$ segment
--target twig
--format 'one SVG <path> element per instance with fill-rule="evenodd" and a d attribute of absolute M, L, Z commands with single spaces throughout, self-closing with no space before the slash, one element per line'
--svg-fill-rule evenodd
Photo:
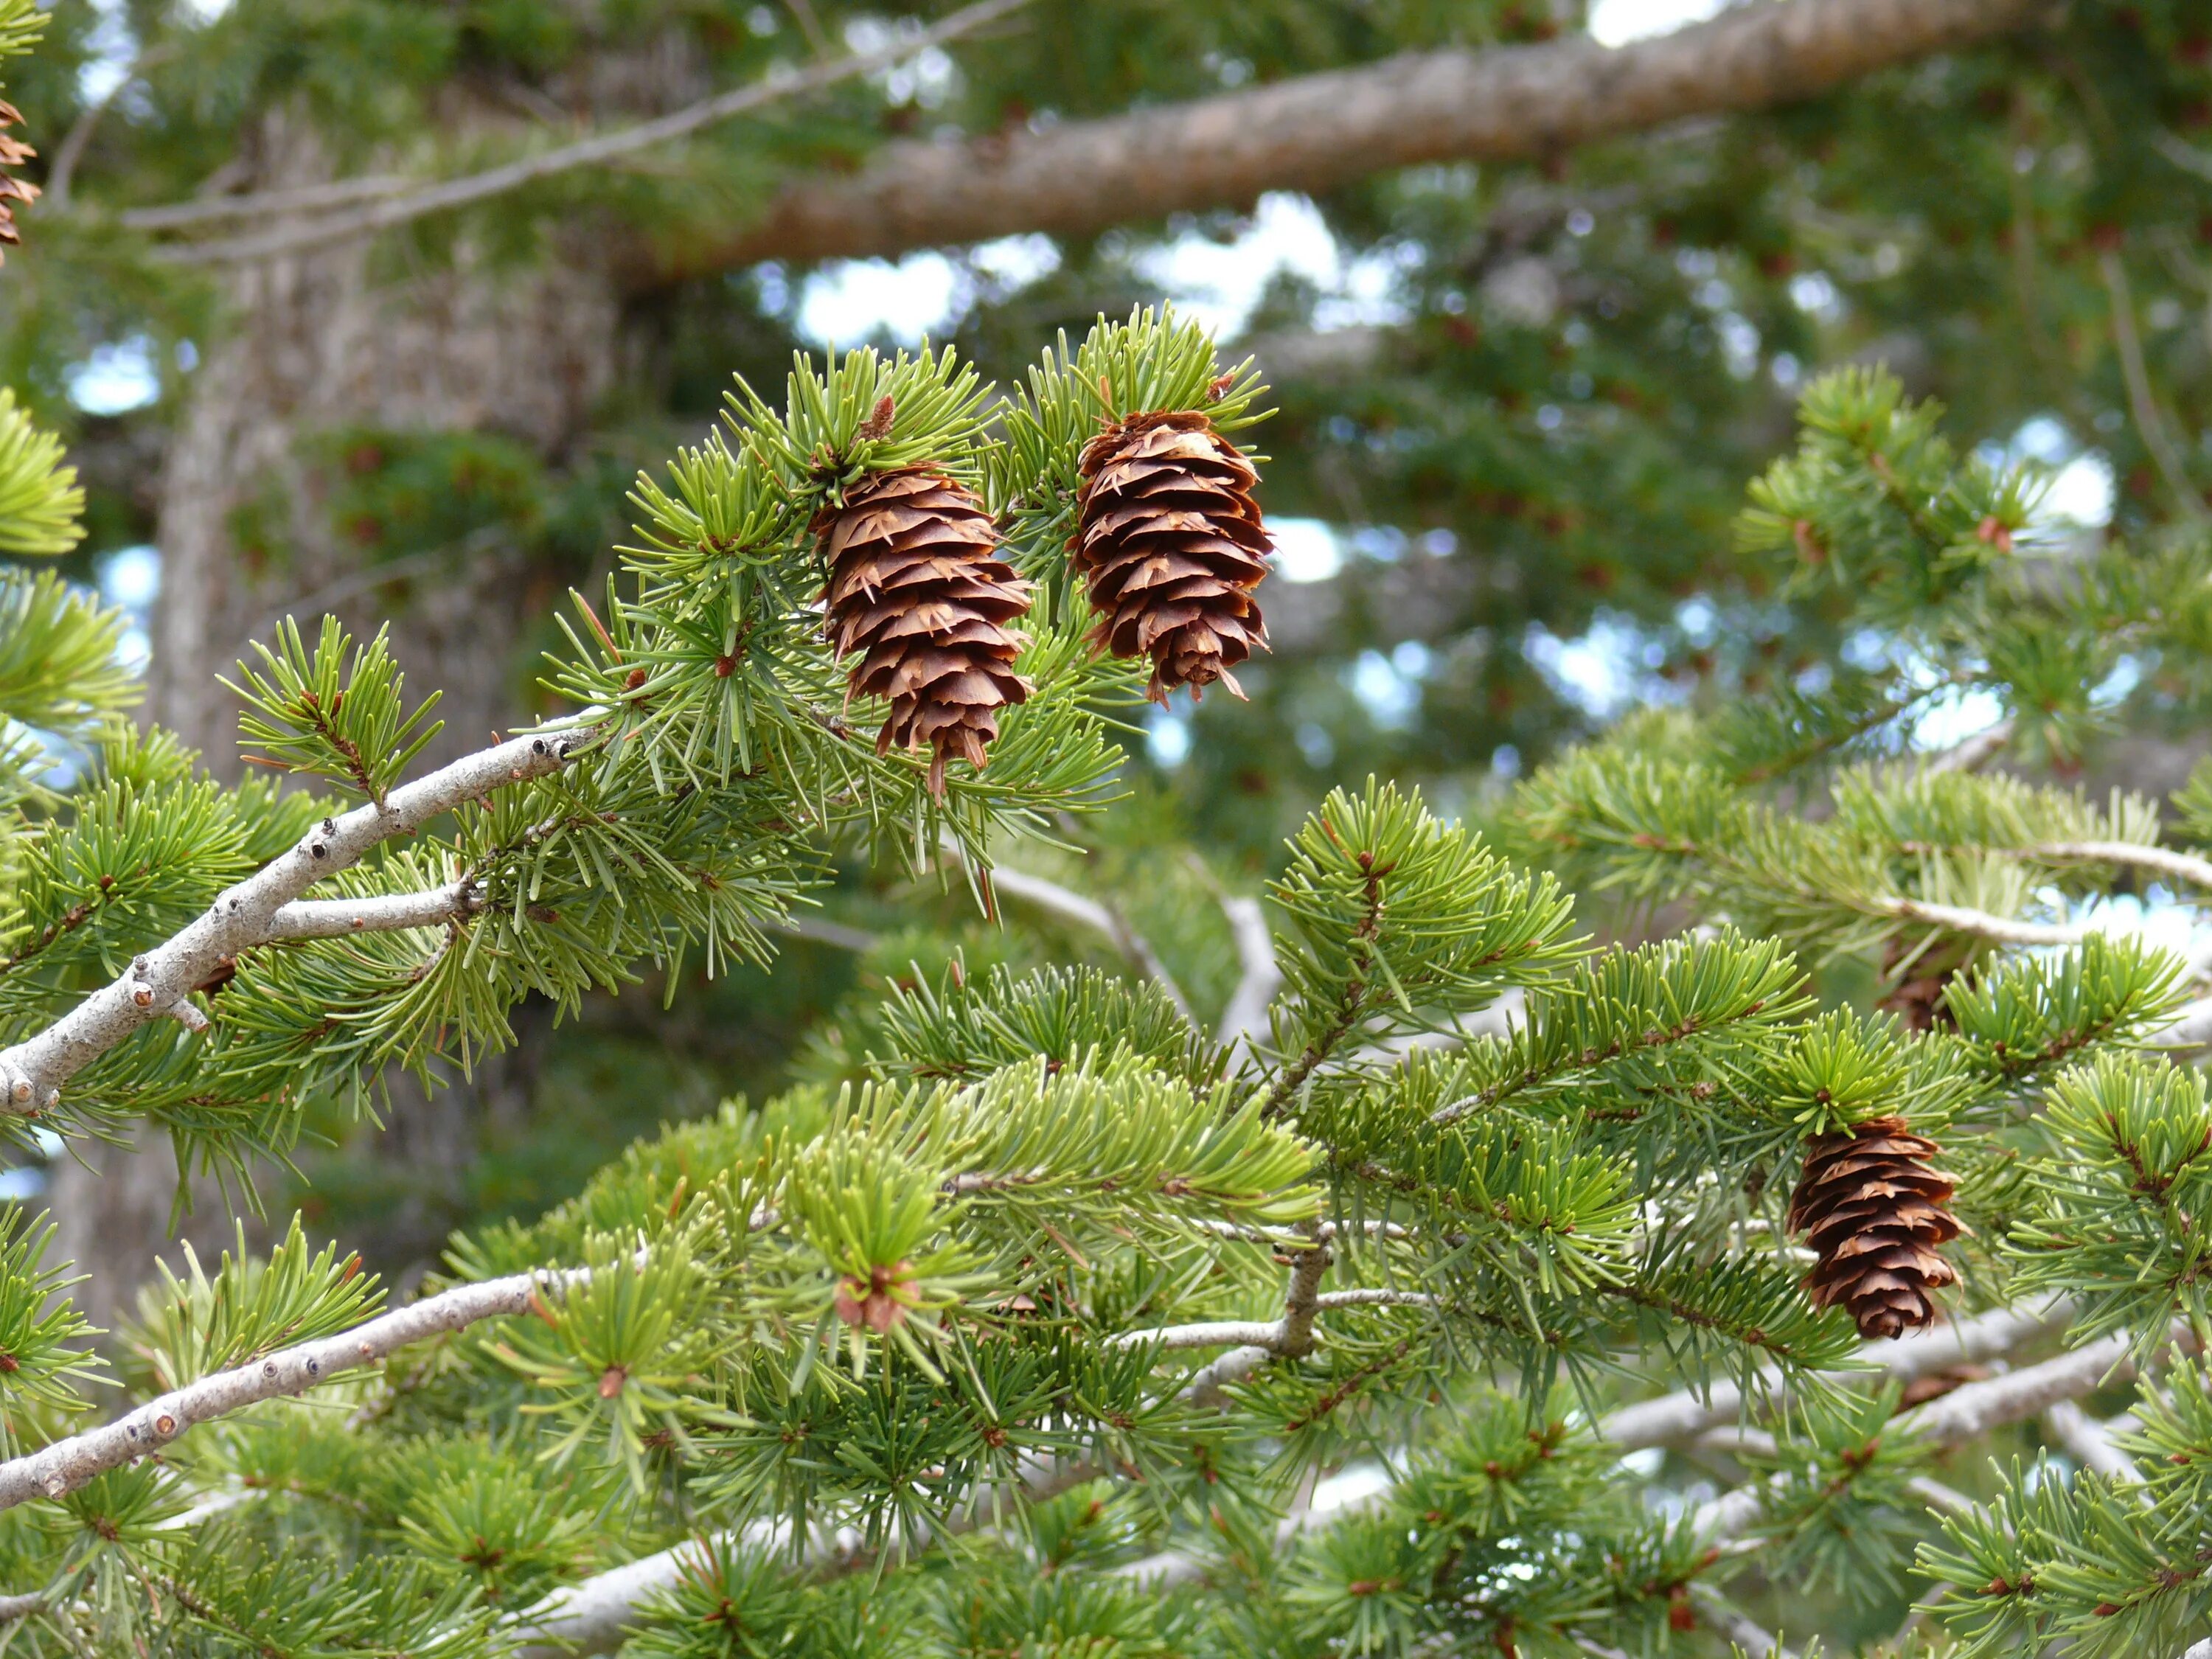
<path fill-rule="evenodd" d="M 316 883 L 356 863 L 370 848 L 493 790 L 556 772 L 587 738 L 571 729 L 518 738 L 458 760 L 391 793 L 382 803 L 371 802 L 311 828 L 294 848 L 220 896 L 206 913 L 169 939 L 135 959 L 126 972 L 39 1033 L 0 1052 L 0 1109 L 33 1117 L 59 1104 L 61 1086 L 83 1067 L 182 1001 L 227 958 L 269 940 L 279 914 Z"/>
<path fill-rule="evenodd" d="M 2093 930 L 2072 924 L 2021 921 L 1965 908 L 1901 897 L 1875 899 L 1871 907 L 1876 913 L 1978 937 L 1996 943 L 2025 946 L 2069 945 L 2081 943 Z"/>
<path fill-rule="evenodd" d="M 998 892 L 1016 897 L 1105 935 L 1137 970 L 1158 985 L 1188 1021 L 1196 1024 L 1186 998 L 1149 942 L 1112 908 L 1041 877 L 998 865 L 989 871 L 990 882 Z"/>
<path fill-rule="evenodd" d="M 913 36 L 876 52 L 852 54 L 779 78 L 759 81 L 696 103 L 667 116 L 556 148 L 544 153 L 371 204 L 363 209 L 224 240 L 189 245 L 166 251 L 163 256 L 174 263 L 191 264 L 246 262 L 310 250 L 378 233 L 430 215 L 480 203 L 563 172 L 599 165 L 681 137 L 780 100 L 811 93 L 895 66 L 926 49 L 957 40 L 1027 4 L 1029 0 L 977 0 Z"/>
<path fill-rule="evenodd" d="M 2006 748 L 2014 735 L 2014 722 L 2004 719 L 1930 758 L 1925 768 L 1929 773 L 1977 772 Z"/>
<path fill-rule="evenodd" d="M 482 895 L 473 880 L 463 880 L 442 888 L 347 899 L 296 900 L 282 907 L 270 917 L 264 933 L 264 941 L 304 940 L 434 927 L 470 916 L 482 907 Z"/>
<path fill-rule="evenodd" d="M 2142 1478 L 2134 1462 L 2110 1439 L 2106 1426 L 2093 1420 L 2073 1401 L 2062 1401 L 2043 1413 L 2043 1425 L 2062 1448 L 2084 1468 L 2124 1485 L 2139 1486 Z"/>
<path fill-rule="evenodd" d="M 1734 1608 L 1718 1591 L 1703 1582 L 1693 1582 L 1689 1587 L 1690 1599 L 1707 1627 L 1742 1650 L 1751 1659 L 1798 1659 L 1795 1652 L 1748 1617 Z"/>
<path fill-rule="evenodd" d="M 116 215 L 117 222 L 126 228 L 139 231 L 166 230 L 229 219 L 320 210 L 398 195 L 414 186 L 417 181 L 402 175 L 365 175 L 313 185 L 231 195 L 126 210 Z"/>
<path fill-rule="evenodd" d="M 2099 254 L 2099 269 L 2109 296 L 2114 339 L 2132 414 L 2138 434 L 2185 517 L 2201 524 L 2208 516 L 2206 507 L 2191 485 L 2185 465 L 2152 392 L 2134 314 L 2133 303 L 2124 264 L 2116 250 L 2107 248 Z"/>
<path fill-rule="evenodd" d="M 532 1295 L 578 1280 L 588 1269 L 543 1270 L 456 1287 L 327 1338 L 293 1346 L 170 1391 L 99 1428 L 53 1443 L 42 1449 L 0 1463 L 0 1510 L 40 1498 L 58 1498 L 97 1476 L 159 1451 L 193 1425 L 268 1400 L 295 1395 L 376 1361 L 412 1343 L 495 1317 L 526 1312 Z"/>
<path fill-rule="evenodd" d="M 2120 865 L 2145 870 L 2212 890 L 2212 861 L 2200 856 L 2153 844 L 2108 840 L 2043 842 L 2021 849 L 2024 856 L 2040 860 L 2079 860 Z"/>
<path fill-rule="evenodd" d="M 46 212 L 53 213 L 65 210 L 70 203 L 75 173 L 100 122 L 118 97 L 149 69 L 173 54 L 173 48 L 166 46 L 141 53 L 106 89 L 81 112 L 56 150 L 44 191 Z"/>
<path fill-rule="evenodd" d="M 1271 1356 L 1284 1352 L 1285 1322 L 1220 1321 L 1199 1322 L 1116 1334 L 1108 1340 L 1109 1346 L 1128 1347 L 1155 1344 L 1165 1351 L 1218 1346 L 1245 1346 L 1264 1348 Z M 1316 1293 L 1310 1300 L 1313 1311 L 1364 1306 L 1389 1306 L 1436 1309 L 1438 1299 L 1426 1293 L 1377 1288 Z"/>

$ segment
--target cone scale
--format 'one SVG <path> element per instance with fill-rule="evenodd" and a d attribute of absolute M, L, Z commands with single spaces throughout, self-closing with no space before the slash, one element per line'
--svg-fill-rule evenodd
<path fill-rule="evenodd" d="M 1000 535 L 980 501 L 959 482 L 930 467 L 913 467 L 869 474 L 843 490 L 842 501 L 821 510 L 811 526 L 829 574 L 824 592 L 824 635 L 840 657 L 860 654 L 848 675 L 848 695 L 885 698 L 891 708 L 877 737 L 878 754 L 927 746 L 933 751 L 927 787 L 942 798 L 946 762 L 957 756 L 982 771 L 1001 708 L 1024 702 L 1032 689 L 1012 667 L 1027 638 L 1006 625 L 1028 611 L 1031 590 L 998 555 Z"/>
<path fill-rule="evenodd" d="M 1118 658 L 1148 656 L 1154 665 L 1147 695 L 1158 702 L 1186 684 L 1197 695 L 1217 681 L 1241 697 L 1232 670 L 1267 641 L 1264 623 L 1254 596 L 1273 548 L 1252 494 L 1259 476 L 1249 460 L 1199 411 L 1160 411 L 1130 416 L 1091 439 L 1080 456 L 1079 521 L 1071 546 L 1072 567 L 1085 580 L 1096 621 L 1091 643 Z"/>
<path fill-rule="evenodd" d="M 1947 1207 L 1955 1183 L 1929 1164 L 1938 1144 L 1912 1132 L 1902 1118 L 1883 1116 L 1811 1141 L 1788 1214 L 1790 1230 L 1802 1232 L 1819 1259 L 1803 1282 L 1816 1307 L 1846 1307 L 1864 1338 L 1894 1338 L 1931 1323 L 1936 1316 L 1932 1291 L 1956 1282 L 1956 1273 L 1937 1248 L 1960 1236 L 1963 1229 Z"/>

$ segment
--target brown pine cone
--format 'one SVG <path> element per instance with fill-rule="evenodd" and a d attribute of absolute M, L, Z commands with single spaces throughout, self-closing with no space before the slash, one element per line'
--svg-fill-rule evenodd
<path fill-rule="evenodd" d="M 1266 642 L 1265 625 L 1253 596 L 1273 548 L 1251 491 L 1259 479 L 1251 464 L 1197 411 L 1162 411 L 1131 416 L 1091 440 L 1080 456 L 1079 525 L 1071 545 L 1073 568 L 1086 579 L 1090 602 L 1097 616 L 1091 642 L 1121 659 L 1149 653 L 1154 665 L 1148 693 L 1158 702 L 1186 684 L 1197 694 L 1217 680 L 1243 696 L 1231 670 Z"/>
<path fill-rule="evenodd" d="M 845 490 L 842 505 L 823 507 L 811 526 L 827 567 L 824 635 L 838 654 L 865 653 L 848 677 L 848 694 L 885 697 L 892 708 L 878 736 L 878 754 L 928 744 L 933 750 L 928 788 L 941 798 L 946 757 L 958 754 L 980 772 L 986 766 L 988 744 L 998 735 L 997 709 L 1024 702 L 1032 688 L 1012 669 L 1026 637 L 1002 625 L 1027 612 L 1030 589 L 996 554 L 1000 534 L 976 496 L 957 481 L 926 465 L 869 474 Z"/>
<path fill-rule="evenodd" d="M 1929 1164 L 1938 1144 L 1911 1132 L 1902 1118 L 1869 1119 L 1853 1131 L 1816 1137 L 1808 1149 L 1802 1176 L 1791 1198 L 1787 1225 L 1802 1232 L 1819 1260 L 1803 1281 L 1816 1307 L 1847 1306 L 1862 1336 L 1891 1338 L 1931 1323 L 1936 1313 L 1930 1291 L 1956 1282 L 1956 1272 L 1936 1248 L 1960 1236 L 1963 1229 L 1947 1207 L 1955 1183 Z"/>
<path fill-rule="evenodd" d="M 34 149 L 17 139 L 6 135 L 4 129 L 21 125 L 22 118 L 11 104 L 0 100 L 0 242 L 12 246 L 20 244 L 20 232 L 15 222 L 13 203 L 30 204 L 40 195 L 40 187 L 4 171 L 37 155 Z M 4 263 L 4 253 L 0 253 L 0 263 Z"/>

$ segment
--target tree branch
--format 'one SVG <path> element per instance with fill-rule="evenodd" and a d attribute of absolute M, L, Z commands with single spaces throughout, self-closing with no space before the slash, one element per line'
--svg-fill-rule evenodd
<path fill-rule="evenodd" d="M 2108 248 L 2099 254 L 2099 270 L 2107 291 L 2114 342 L 2136 432 L 2185 518 L 2201 525 L 2208 516 L 2206 507 L 2194 488 L 2173 434 L 2153 394 L 2134 314 L 2134 306 L 2124 263 L 2116 250 Z"/>
<path fill-rule="evenodd" d="M 1927 770 L 1932 773 L 1976 772 L 2005 750 L 2014 736 L 2014 721 L 2004 719 L 1933 757 L 1927 763 Z"/>
<path fill-rule="evenodd" d="M 877 256 L 1032 230 L 1078 238 L 1129 222 L 1249 204 L 1267 190 L 1326 192 L 1378 173 L 1437 161 L 1512 161 L 1549 156 L 1577 144 L 1702 115 L 1761 108 L 1803 99 L 1875 70 L 1999 34 L 2028 22 L 2036 0 L 1790 0 L 1790 3 L 1736 7 L 1711 21 L 1613 50 L 1581 36 L 1536 46 L 1424 52 L 1115 118 L 946 143 L 903 142 L 885 146 L 854 175 L 797 179 L 759 220 L 718 243 L 674 254 L 652 275 L 668 281 L 765 259 Z"/>
<path fill-rule="evenodd" d="M 165 1017 L 228 957 L 268 941 L 280 914 L 314 884 L 355 864 L 372 848 L 498 787 L 556 772 L 586 739 L 572 731 L 520 737 L 472 754 L 391 792 L 384 803 L 370 802 L 312 828 L 294 848 L 219 896 L 210 910 L 171 939 L 136 958 L 129 970 L 45 1030 L 0 1052 L 0 1109 L 34 1117 L 58 1104 L 61 1087 L 76 1073 L 151 1021 Z M 304 908 L 319 921 L 330 907 L 319 902 Z"/>
<path fill-rule="evenodd" d="M 170 1391 L 102 1426 L 0 1464 L 0 1510 L 40 1498 L 58 1498 L 103 1473 L 155 1453 L 193 1425 L 268 1400 L 300 1394 L 346 1372 L 375 1363 L 401 1347 L 490 1318 L 526 1312 L 532 1294 L 573 1282 L 589 1273 L 580 1269 L 538 1271 L 456 1287 L 317 1341 L 298 1345 Z"/>
<path fill-rule="evenodd" d="M 2036 859 L 2108 863 L 2149 871 L 2174 879 L 2212 890 L 2212 860 L 2156 845 L 2120 841 L 2087 841 L 2039 843 L 2023 849 L 2025 854 Z"/>
<path fill-rule="evenodd" d="M 348 899 L 295 900 L 271 915 L 264 930 L 264 941 L 303 940 L 434 927 L 471 915 L 481 907 L 482 896 L 473 880 L 463 880 L 443 888 Z"/>
<path fill-rule="evenodd" d="M 761 81 L 706 99 L 662 118 L 585 139 L 487 170 L 375 201 L 362 209 L 225 240 L 188 245 L 166 251 L 162 257 L 182 264 L 240 263 L 306 251 L 388 229 L 428 216 L 477 204 L 558 173 L 607 163 L 648 148 L 664 144 L 780 100 L 814 92 L 896 65 L 924 50 L 957 40 L 1029 3 L 1029 0 L 978 0 L 909 38 L 878 52 L 852 54 L 786 76 Z"/>
<path fill-rule="evenodd" d="M 1867 1344 L 1858 1356 L 1880 1377 L 1906 1382 L 1952 1366 L 1996 1358 L 2064 1325 L 2072 1316 L 2072 1305 L 2063 1298 L 2054 1298 L 2033 1308 L 1996 1310 L 1952 1325 L 1927 1328 L 1911 1338 Z M 1720 1381 L 1702 1394 L 1684 1390 L 1618 1408 L 1598 1425 L 1599 1436 L 1625 1450 L 1684 1443 L 1708 1430 L 1735 1420 L 1744 1409 L 1745 1391 L 1733 1382 Z M 1758 1374 L 1755 1390 L 1763 1396 L 1787 1392 L 1784 1375 L 1778 1367 L 1767 1366 Z"/>
<path fill-rule="evenodd" d="M 1923 1443 L 1940 1447 L 1960 1444 L 2002 1425 L 2021 1420 L 2093 1391 L 2109 1380 L 2132 1374 L 2130 1337 L 2124 1334 L 2111 1336 L 2049 1361 L 1983 1382 L 1968 1383 L 1895 1419 L 1898 1427 L 1913 1431 Z M 1702 1505 L 1694 1516 L 1698 1530 L 1711 1542 L 1725 1542 L 1753 1527 L 1763 1512 L 1773 1482 L 1763 1480 L 1729 1491 Z"/>
<path fill-rule="evenodd" d="M 999 865 L 987 872 L 993 890 L 1023 900 L 1065 920 L 1104 934 L 1137 971 L 1159 986 L 1187 1020 L 1197 1024 L 1186 998 L 1149 942 L 1113 908 L 1042 878 Z"/>
<path fill-rule="evenodd" d="M 2071 1400 L 2057 1402 L 2043 1413 L 2043 1425 L 2062 1448 L 2085 1468 L 2127 1486 L 2140 1486 L 2142 1476 L 2132 1460 L 2110 1439 L 2106 1427 L 2091 1419 Z"/>
<path fill-rule="evenodd" d="M 1241 976 L 1224 1011 L 1217 1031 L 1218 1041 L 1231 1048 L 1241 1042 L 1253 1050 L 1268 1030 L 1267 1011 L 1284 980 L 1261 902 L 1255 897 L 1223 894 L 1218 901 L 1231 927 L 1239 958 Z"/>
<path fill-rule="evenodd" d="M 1887 897 L 1873 902 L 1875 912 L 1983 939 L 1996 943 L 2025 946 L 2069 945 L 2081 943 L 2092 930 L 2071 924 L 2022 921 L 1972 909 L 1901 897 Z"/>

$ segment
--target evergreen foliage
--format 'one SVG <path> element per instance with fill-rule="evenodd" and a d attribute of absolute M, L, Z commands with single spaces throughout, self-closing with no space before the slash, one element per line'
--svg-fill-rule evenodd
<path fill-rule="evenodd" d="M 1290 838 L 1244 965 L 1264 1006 L 1237 1030 L 1195 1023 L 1168 983 L 1079 966 L 915 973 L 846 1053 L 865 1073 L 666 1127 L 537 1222 L 474 1229 L 404 1298 L 295 1218 L 277 1244 L 165 1273 L 103 1366 L 37 1219 L 0 1212 L 1 1613 L 30 1653 L 505 1656 L 568 1644 L 670 1659 L 738 1655 L 1715 1655 L 1803 1596 L 1899 1616 L 1914 1594 L 1957 1653 L 2176 1651 L 2206 1627 L 2203 1207 L 2212 1105 L 2179 1051 L 2203 1043 L 2202 964 L 2090 925 L 2117 890 L 2212 885 L 2212 860 L 2168 843 L 2160 804 L 1982 771 L 1915 743 L 1931 701 L 1972 690 L 2002 709 L 2011 758 L 2072 761 L 2111 710 L 2099 687 L 2151 658 L 2180 700 L 2200 693 L 2212 544 L 2186 537 L 2075 556 L 2039 544 L 2034 473 L 1959 457 L 1893 378 L 1847 371 L 1808 389 L 1800 448 L 1754 483 L 1738 540 L 1791 600 L 1885 641 L 1887 659 L 1746 709 L 1651 715 L 1539 771 L 1477 826 L 1383 781 L 1329 793 Z M 85 1139 L 149 1123 L 243 1192 L 334 1101 L 368 1112 L 391 1065 L 433 1079 L 501 1046 L 526 995 L 567 1012 L 646 969 L 763 961 L 842 855 L 965 881 L 988 913 L 1007 849 L 1051 845 L 1115 793 L 1131 671 L 1094 655 L 1066 552 L 1080 445 L 1110 419 L 1204 404 L 1224 429 L 1252 416 L 1261 390 L 1199 331 L 1143 312 L 1046 356 L 1005 411 L 951 349 L 797 361 L 780 407 L 741 382 L 720 431 L 635 488 L 644 524 L 602 598 L 579 597 L 546 683 L 563 712 L 481 755 L 422 774 L 434 698 L 410 698 L 387 641 L 287 623 L 239 674 L 241 743 L 294 783 L 218 787 L 173 738 L 125 726 L 111 614 L 33 578 L 0 617 L 11 730 L 0 995 L 10 1135 Z M 878 746 L 822 628 L 817 515 L 874 473 L 920 465 L 977 489 L 1042 592 L 988 771 Z M 1861 1346 L 1845 1311 L 1809 1301 L 1788 1198 L 1813 1141 L 1892 1119 L 1937 1137 L 1961 1222 L 1952 1323 L 1905 1352 L 1999 1330 L 2006 1373 L 1974 1378 Z M 1959 1492 L 1990 1434 L 2133 1374 L 2135 1424 Z M 25 428 L 0 545 L 58 550 L 74 507 L 52 444 Z M 448 51 L 451 22 L 361 6 L 396 54 Z M 53 782 L 34 726 L 84 745 L 82 778 Z M 296 40 L 288 60 L 321 97 L 352 95 Z M 468 26 L 522 52 L 506 11 L 466 8 Z M 2175 803 L 2185 836 L 2206 823 L 2211 779 Z"/>

